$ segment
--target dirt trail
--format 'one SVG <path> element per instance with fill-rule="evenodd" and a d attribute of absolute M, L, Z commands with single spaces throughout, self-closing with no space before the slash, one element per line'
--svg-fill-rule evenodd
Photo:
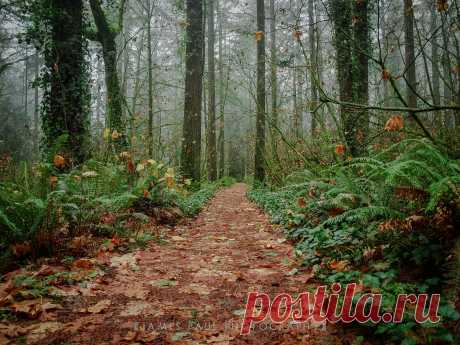
<path fill-rule="evenodd" d="M 308 289 L 309 272 L 300 272 L 294 275 L 289 273 L 295 265 L 293 257 L 293 246 L 284 241 L 281 230 L 271 226 L 266 215 L 246 199 L 246 185 L 238 184 L 230 188 L 221 190 L 199 216 L 187 225 L 178 226 L 167 238 L 167 243 L 150 245 L 146 250 L 111 258 L 111 267 L 106 275 L 90 284 L 77 295 L 64 297 L 57 321 L 48 322 L 50 334 L 44 339 L 39 340 L 40 344 L 211 344 L 219 345 L 238 344 L 336 344 L 336 338 L 312 327 L 276 327 L 268 324 L 258 327 L 248 336 L 239 335 L 248 291 L 265 292 L 273 296 L 280 292 L 299 293 Z"/>

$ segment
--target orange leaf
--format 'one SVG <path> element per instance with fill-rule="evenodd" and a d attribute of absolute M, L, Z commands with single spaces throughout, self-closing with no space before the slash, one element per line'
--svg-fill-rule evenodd
<path fill-rule="evenodd" d="M 449 7 L 448 0 L 437 0 L 437 8 L 438 12 L 443 12 L 447 11 Z"/>
<path fill-rule="evenodd" d="M 64 167 L 66 162 L 64 157 L 60 155 L 55 155 L 53 161 L 55 167 L 59 169 L 63 168 Z"/>
<path fill-rule="evenodd" d="M 30 242 L 25 242 L 21 244 L 16 244 L 11 246 L 11 250 L 14 256 L 20 258 L 18 257 L 22 257 L 28 254 L 32 251 L 32 248 Z"/>
<path fill-rule="evenodd" d="M 301 31 L 297 30 L 293 33 L 295 39 L 298 41 L 301 39 L 303 33 Z"/>
<path fill-rule="evenodd" d="M 56 176 L 50 176 L 49 181 L 52 188 L 54 188 L 56 185 L 58 181 L 58 177 Z"/>
<path fill-rule="evenodd" d="M 394 115 L 396 116 L 392 116 L 387 122 L 384 129 L 390 132 L 402 130 L 404 127 L 404 121 L 401 115 Z"/>
<path fill-rule="evenodd" d="M 73 264 L 74 267 L 82 269 L 89 269 L 93 268 L 93 262 L 88 259 L 80 259 L 76 261 Z"/>
<path fill-rule="evenodd" d="M 144 190 L 143 193 L 144 198 L 149 198 L 151 194 L 150 193 L 148 190 Z"/>
<path fill-rule="evenodd" d="M 337 155 L 341 155 L 340 156 L 345 154 L 346 149 L 344 145 L 340 144 L 338 144 L 337 146 L 336 144 L 335 152 Z"/>
<path fill-rule="evenodd" d="M 133 174 L 135 171 L 135 167 L 133 162 L 130 158 L 127 163 L 127 170 L 129 174 Z"/>
<path fill-rule="evenodd" d="M 255 37 L 256 41 L 261 41 L 264 36 L 264 32 L 262 31 L 259 31 L 255 32 Z"/>
<path fill-rule="evenodd" d="M 329 267 L 334 270 L 340 272 L 341 272 L 345 271 L 348 267 L 348 261 L 344 260 L 345 261 L 334 261 L 329 264 Z"/>
<path fill-rule="evenodd" d="M 391 76 L 391 73 L 386 69 L 385 68 L 382 72 L 382 79 L 385 80 L 390 80 Z"/>
<path fill-rule="evenodd" d="M 299 198 L 298 201 L 298 205 L 300 208 L 304 208 L 306 207 L 306 203 L 304 198 Z"/>

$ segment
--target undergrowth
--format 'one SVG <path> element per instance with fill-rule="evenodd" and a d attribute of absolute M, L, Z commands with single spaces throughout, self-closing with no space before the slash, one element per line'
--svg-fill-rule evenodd
<path fill-rule="evenodd" d="M 60 252 L 69 256 L 69 244 L 73 239 L 86 234 L 105 237 L 133 232 L 138 232 L 141 228 L 163 223 L 170 224 L 175 223 L 185 216 L 194 216 L 212 196 L 219 187 L 233 183 L 232 179 L 226 179 L 210 184 L 204 184 L 198 191 L 189 191 L 190 182 L 184 179 L 171 168 L 153 160 L 145 160 L 134 163 L 129 153 L 125 152 L 111 162 L 91 160 L 78 169 L 66 169 L 64 157 L 56 155 L 47 163 L 32 165 L 23 162 L 8 178 L 3 177 L 0 182 L 0 272 L 14 268 L 11 264 L 43 255 L 55 255 Z"/>
<path fill-rule="evenodd" d="M 283 187 L 273 190 L 266 188 L 255 188 L 249 192 L 249 197 L 264 208 L 271 215 L 273 222 L 284 225 L 288 237 L 296 241 L 296 251 L 306 267 L 312 267 L 316 279 L 328 283 L 338 282 L 344 284 L 355 282 L 362 288 L 361 293 L 372 292 L 384 295 L 383 311 L 392 312 L 397 295 L 404 293 L 441 293 L 441 306 L 439 313 L 443 321 L 438 324 L 416 324 L 409 313 L 402 324 L 366 324 L 373 335 L 382 335 L 386 342 L 409 344 L 459 343 L 459 339 L 455 332 L 456 325 L 460 282 L 460 163 L 450 159 L 435 146 L 424 140 L 406 140 L 380 152 L 374 152 L 368 157 L 345 160 L 317 173 L 306 171 L 285 182 Z"/>

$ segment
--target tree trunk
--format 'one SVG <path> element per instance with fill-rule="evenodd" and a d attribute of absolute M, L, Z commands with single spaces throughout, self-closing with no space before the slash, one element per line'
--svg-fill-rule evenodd
<path fill-rule="evenodd" d="M 330 5 L 334 31 L 334 42 L 336 51 L 337 71 L 337 76 L 339 87 L 339 97 L 341 102 L 353 102 L 353 91 L 352 58 L 350 46 L 352 46 L 351 37 L 351 9 L 350 2 L 346 1 L 342 1 L 330 0 Z M 340 114 L 342 125 L 342 130 L 348 147 L 352 153 L 357 150 L 357 146 L 355 133 L 356 129 L 356 123 L 354 120 L 354 110 L 344 105 L 340 105 Z"/>
<path fill-rule="evenodd" d="M 147 37 L 148 71 L 148 131 L 147 136 L 148 154 L 151 159 L 153 155 L 153 88 L 152 53 L 152 40 L 151 29 L 152 11 L 151 0 L 148 1 L 147 28 Z"/>
<path fill-rule="evenodd" d="M 315 74 L 315 77 L 310 78 L 311 97 L 310 104 L 311 128 L 311 133 L 314 137 L 317 133 L 317 124 L 316 115 L 314 112 L 318 104 L 318 89 L 316 84 L 316 80 L 318 80 L 316 72 L 318 68 L 317 50 L 316 41 L 316 26 L 314 14 L 314 4 L 315 0 L 309 0 L 308 5 L 309 31 L 310 54 L 311 72 Z"/>
<path fill-rule="evenodd" d="M 431 31 L 434 34 L 432 38 L 431 43 L 431 64 L 432 72 L 433 94 L 433 104 L 437 106 L 441 105 L 440 96 L 440 85 L 439 62 L 439 56 L 438 41 L 437 34 L 434 33 L 437 28 L 437 15 L 436 4 L 430 1 L 431 19 Z"/>
<path fill-rule="evenodd" d="M 216 105 L 215 82 L 215 40 L 214 17 L 214 0 L 207 0 L 207 10 L 208 32 L 208 131 L 207 140 L 208 138 L 207 147 L 207 164 L 208 180 L 213 181 L 217 180 L 217 159 L 216 136 Z"/>
<path fill-rule="evenodd" d="M 277 149 L 278 134 L 277 129 L 279 125 L 278 122 L 278 93 L 277 62 L 278 64 L 277 58 L 276 25 L 275 0 L 270 0 L 270 8 L 269 6 L 270 14 L 270 43 L 271 65 L 270 64 L 271 85 L 271 146 L 273 154 L 276 160 L 278 160 Z"/>
<path fill-rule="evenodd" d="M 265 9 L 263 0 L 257 0 L 257 32 L 258 30 L 257 41 L 257 105 L 256 128 L 255 166 L 255 172 L 254 177 L 255 181 L 263 182 L 265 178 L 265 164 L 264 160 L 265 148 L 265 108 L 266 104 L 265 95 L 265 29 Z"/>
<path fill-rule="evenodd" d="M 369 0 L 354 1 L 354 17 L 356 22 L 354 26 L 354 47 L 355 59 L 353 75 L 354 81 L 353 89 L 356 93 L 354 97 L 356 103 L 367 105 L 369 101 L 369 65 L 368 56 L 371 55 L 370 48 L 370 44 L 368 18 L 368 6 Z M 356 125 L 353 142 L 358 145 L 352 149 L 352 155 L 362 154 L 364 145 L 369 131 L 369 112 L 366 110 L 358 110 L 355 114 L 355 119 Z"/>
<path fill-rule="evenodd" d="M 33 125 L 34 123 L 33 130 L 33 146 L 34 154 L 38 156 L 39 152 L 39 114 L 40 110 L 39 101 L 39 85 L 38 81 L 39 77 L 40 59 L 38 50 L 36 51 L 34 62 L 35 83 L 34 88 L 34 110 Z"/>
<path fill-rule="evenodd" d="M 72 165 L 82 164 L 88 157 L 88 114 L 85 102 L 87 94 L 83 37 L 83 0 L 54 0 L 51 2 L 52 10 L 51 31 L 52 49 L 45 53 L 45 63 L 50 75 L 50 90 L 45 92 L 45 105 L 47 109 L 42 119 L 42 126 L 45 137 L 44 145 L 47 150 L 57 150 L 67 158 Z"/>
<path fill-rule="evenodd" d="M 222 0 L 218 0 L 216 3 L 218 7 L 218 17 L 219 25 L 218 23 L 219 33 L 219 98 L 219 108 L 220 110 L 218 146 L 219 146 L 219 168 L 218 166 L 219 174 L 220 179 L 225 176 L 225 107 L 224 84 L 224 68 L 223 45 L 223 13 L 222 8 L 223 2 Z M 220 4 L 219 1 L 222 1 Z"/>
<path fill-rule="evenodd" d="M 187 20 L 186 59 L 184 117 L 183 128 L 183 141 L 181 157 L 181 164 L 182 172 L 185 177 L 190 178 L 199 184 L 201 177 L 201 171 L 200 167 L 201 155 L 201 126 L 202 94 L 203 60 L 203 11 L 202 0 L 186 0 L 187 8 Z"/>
<path fill-rule="evenodd" d="M 405 78 L 407 87 L 406 91 L 407 95 L 407 103 L 408 107 L 413 108 L 417 108 L 416 83 L 416 65 L 415 52 L 414 29 L 414 15 L 413 0 L 404 0 L 404 21 L 405 43 Z M 411 115 L 410 118 L 414 118 Z"/>
<path fill-rule="evenodd" d="M 117 33 L 109 24 L 101 6 L 100 0 L 90 0 L 90 4 L 97 29 L 96 39 L 102 44 L 103 56 L 105 67 L 105 76 L 107 92 L 107 109 L 108 125 L 111 131 L 117 131 L 120 137 L 115 140 L 114 144 L 117 150 L 120 150 L 127 145 L 125 129 L 123 118 L 123 103 L 120 85 L 117 68 L 117 52 L 116 39 Z M 123 0 L 121 7 L 125 5 Z"/>

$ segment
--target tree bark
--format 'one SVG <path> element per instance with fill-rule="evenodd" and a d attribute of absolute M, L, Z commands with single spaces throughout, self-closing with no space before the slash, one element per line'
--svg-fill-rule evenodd
<path fill-rule="evenodd" d="M 316 41 L 316 26 L 314 12 L 314 4 L 315 0 L 309 0 L 308 5 L 309 31 L 310 54 L 311 72 L 317 74 L 316 72 L 318 68 L 317 50 Z M 310 104 L 311 128 L 311 133 L 314 137 L 317 133 L 317 124 L 316 115 L 314 112 L 317 106 L 318 102 L 318 88 L 314 81 L 319 79 L 311 77 L 310 80 L 311 97 Z"/>
<path fill-rule="evenodd" d="M 218 7 L 218 17 L 219 25 L 218 23 L 219 37 L 219 101 L 219 117 L 220 115 L 219 124 L 218 149 L 219 151 L 219 164 L 218 168 L 219 172 L 219 177 L 221 178 L 225 176 L 225 107 L 224 84 L 224 68 L 223 45 L 223 13 L 222 8 L 223 2 L 222 0 L 218 0 L 216 3 Z M 219 1 L 222 1 L 220 4 Z"/>
<path fill-rule="evenodd" d="M 339 87 L 339 97 L 341 102 L 353 102 L 353 86 L 352 63 L 352 58 L 350 46 L 354 46 L 351 41 L 352 36 L 351 23 L 351 7 L 349 1 L 342 1 L 330 0 L 330 5 L 334 31 L 334 43 L 336 51 L 337 76 Z M 355 129 L 356 122 L 354 121 L 353 110 L 345 105 L 340 105 L 340 114 L 342 125 L 342 129 L 348 148 L 353 152 L 357 150 L 357 146 L 355 133 Z"/>
<path fill-rule="evenodd" d="M 369 60 L 368 56 L 371 55 L 370 48 L 370 43 L 368 19 L 368 10 L 369 0 L 354 1 L 354 17 L 356 22 L 354 26 L 354 47 L 355 59 L 353 75 L 354 81 L 353 89 L 356 93 L 354 97 L 356 103 L 368 105 L 369 99 Z M 369 130 L 369 114 L 367 110 L 362 110 L 355 113 L 355 117 L 356 127 L 353 142 L 358 145 L 352 149 L 352 155 L 358 155 L 363 153 L 363 149 Z"/>
<path fill-rule="evenodd" d="M 266 98 L 265 83 L 265 64 L 266 60 L 265 55 L 265 9 L 263 0 L 257 0 L 257 29 L 258 33 L 257 48 L 257 105 L 256 128 L 255 166 L 254 179 L 259 182 L 263 182 L 265 178 L 265 164 L 264 160 L 265 150 L 265 109 L 266 103 L 265 96 Z"/>
<path fill-rule="evenodd" d="M 39 114 L 40 110 L 39 101 L 39 85 L 38 81 L 39 77 L 40 62 L 39 53 L 37 49 L 34 59 L 34 71 L 35 75 L 34 96 L 34 109 L 33 122 L 34 126 L 33 133 L 33 144 L 34 154 L 38 156 L 39 152 Z"/>
<path fill-rule="evenodd" d="M 414 15 L 413 0 L 404 0 L 404 21 L 405 43 L 405 78 L 407 86 L 406 90 L 407 96 L 407 101 L 408 107 L 413 108 L 417 108 L 416 83 L 416 63 L 415 52 L 414 29 Z"/>
<path fill-rule="evenodd" d="M 181 167 L 183 175 L 199 184 L 201 177 L 201 171 L 200 167 L 201 157 L 201 122 L 202 100 L 203 57 L 203 11 L 202 0 L 186 0 L 187 10 L 187 20 L 186 57 L 184 117 L 183 128 L 183 140 L 181 158 Z"/>
<path fill-rule="evenodd" d="M 83 0 L 52 0 L 51 5 L 51 20 L 52 24 L 51 31 L 52 47 L 50 51 L 45 53 L 45 63 L 50 75 L 50 90 L 45 92 L 45 105 L 47 109 L 42 119 L 42 126 L 45 137 L 44 144 L 48 152 L 57 150 L 68 159 L 71 165 L 78 165 L 84 162 L 88 157 L 88 113 L 85 104 L 85 99 L 87 95 L 87 84 L 84 66 L 85 64 L 83 38 Z"/>
<path fill-rule="evenodd" d="M 276 160 L 278 160 L 277 149 L 278 134 L 277 130 L 278 126 L 278 80 L 277 76 L 278 70 L 277 52 L 276 29 L 276 23 L 275 0 L 270 0 L 269 14 L 270 20 L 270 55 L 271 65 L 270 64 L 271 87 L 271 146 L 273 154 Z"/>
<path fill-rule="evenodd" d="M 149 0 L 148 3 L 147 26 L 147 37 L 148 71 L 148 131 L 147 136 L 148 154 L 151 159 L 153 155 L 153 81 L 152 50 L 152 34 L 151 30 L 152 10 L 151 1 Z"/>
<path fill-rule="evenodd" d="M 207 166 L 208 180 L 213 181 L 217 180 L 217 159 L 216 136 L 216 103 L 215 80 L 215 40 L 214 17 L 214 0 L 207 0 L 207 10 L 208 32 L 208 131 L 207 140 L 208 138 L 207 147 Z"/>
<path fill-rule="evenodd" d="M 117 53 L 116 38 L 118 31 L 113 29 L 108 22 L 99 0 L 90 0 L 90 4 L 97 29 L 96 38 L 102 44 L 103 56 L 105 67 L 105 76 L 107 92 L 107 109 L 108 125 L 111 131 L 116 131 L 122 136 L 115 140 L 114 144 L 118 151 L 127 145 L 125 127 L 123 119 L 123 103 L 117 67 Z M 125 1 L 122 0 L 120 7 L 120 16 L 122 17 Z M 120 19 L 118 26 L 122 26 L 122 19 Z M 117 29 L 121 31 L 121 27 Z"/>

